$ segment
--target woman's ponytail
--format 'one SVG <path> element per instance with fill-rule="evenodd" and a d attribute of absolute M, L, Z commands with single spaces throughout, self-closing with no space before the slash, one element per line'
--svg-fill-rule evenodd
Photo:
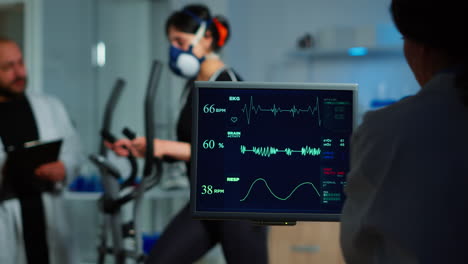
<path fill-rule="evenodd" d="M 216 52 L 217 52 L 222 48 L 223 48 L 229 39 L 230 35 L 230 29 L 228 21 L 224 17 L 220 16 L 215 16 L 212 20 L 212 22 L 210 26 L 210 31 L 212 32 L 213 36 L 213 40 L 212 49 Z"/>

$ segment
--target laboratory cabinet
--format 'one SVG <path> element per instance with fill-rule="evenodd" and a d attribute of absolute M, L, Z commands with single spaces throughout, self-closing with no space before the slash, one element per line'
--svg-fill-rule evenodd
<path fill-rule="evenodd" d="M 339 242 L 339 222 L 299 222 L 294 226 L 272 226 L 269 231 L 268 245 L 269 249 L 269 264 L 282 264 L 286 263 L 297 264 L 315 263 L 334 264 L 343 264 L 345 263 L 341 253 Z"/>

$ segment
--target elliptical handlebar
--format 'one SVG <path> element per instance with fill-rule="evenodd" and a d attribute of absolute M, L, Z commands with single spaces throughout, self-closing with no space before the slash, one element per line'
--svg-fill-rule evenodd
<path fill-rule="evenodd" d="M 129 186 L 135 185 L 135 181 L 137 176 L 138 169 L 138 165 L 136 159 L 131 153 L 130 152 L 126 159 L 129 161 L 131 169 L 130 174 L 126 179 L 120 186 L 120 190 L 121 190 Z M 117 139 L 113 134 L 108 131 L 103 129 L 101 132 L 101 135 L 103 139 L 110 142 L 110 143 L 114 143 L 118 140 Z M 126 127 L 123 131 L 123 134 L 127 136 L 129 139 L 133 139 L 135 134 L 130 130 Z"/>
<path fill-rule="evenodd" d="M 156 185 L 160 180 L 162 173 L 162 160 L 155 158 L 154 153 L 155 126 L 154 109 L 154 101 L 157 87 L 160 79 L 162 68 L 162 62 L 154 60 L 152 64 L 150 76 L 147 87 L 144 108 L 144 118 L 146 146 L 143 175 L 139 184 L 135 182 L 138 169 L 135 157 L 131 154 L 128 156 L 132 169 L 130 177 L 123 183 L 119 183 L 120 176 L 118 170 L 113 167 L 105 158 L 107 150 L 102 142 L 100 148 L 100 155 L 89 156 L 90 158 L 100 169 L 103 174 L 104 193 L 100 200 L 101 209 L 105 214 L 105 219 L 103 223 L 104 231 L 101 235 L 101 242 L 99 248 L 98 264 L 104 263 L 105 255 L 109 253 L 115 254 L 115 264 L 124 264 L 127 257 L 133 257 L 138 263 L 144 260 L 142 241 L 140 241 L 141 229 L 139 225 L 141 214 L 141 204 L 145 191 Z M 112 143 L 117 140 L 110 132 L 112 118 L 114 109 L 125 85 L 125 80 L 118 79 L 112 91 L 105 108 L 101 134 L 103 139 Z M 133 212 L 134 217 L 134 221 L 126 225 L 134 228 L 131 235 L 134 239 L 134 250 L 130 251 L 126 250 L 123 241 L 126 236 L 122 230 L 123 222 L 121 209 L 124 204 L 133 200 L 134 202 Z M 112 232 L 112 249 L 107 246 L 107 228 L 110 228 Z M 122 133 L 131 140 L 135 138 L 136 134 L 132 131 L 126 128 Z M 129 186 L 133 187 L 130 192 L 124 192 L 123 188 Z"/>
<path fill-rule="evenodd" d="M 102 171 L 104 171 L 113 177 L 117 180 L 121 180 L 121 176 L 119 170 L 111 163 L 105 158 L 101 155 L 97 154 L 91 154 L 90 156 L 89 154 L 89 159 Z"/>
<path fill-rule="evenodd" d="M 123 237 L 119 231 L 121 230 L 121 219 L 118 217 L 120 212 L 115 212 L 111 214 L 106 214 L 102 222 L 103 230 L 100 235 L 101 240 L 98 249 L 98 258 L 97 263 L 104 264 L 108 248 L 107 241 L 108 229 L 110 229 L 114 235 L 112 237 L 112 243 L 115 250 L 114 254 L 115 262 L 117 264 L 123 264 L 125 261 L 125 257 L 122 253 L 123 245 Z M 105 106 L 102 125 L 101 134 L 106 131 L 110 131 L 114 110 L 125 86 L 125 82 L 123 79 L 119 78 L 114 85 L 110 96 Z M 102 181 L 104 188 L 104 192 L 100 200 L 107 201 L 111 201 L 118 197 L 119 184 L 117 179 L 106 176 L 111 174 L 100 166 L 100 170 L 102 174 Z M 102 140 L 99 151 L 101 157 L 105 157 L 107 153 L 107 149 Z M 100 160 L 96 159 L 95 162 Z"/>
<path fill-rule="evenodd" d="M 149 80 L 146 94 L 145 99 L 145 107 L 144 111 L 145 119 L 145 132 L 146 142 L 145 161 L 143 173 L 143 177 L 148 177 L 152 175 L 153 168 L 155 164 L 159 167 L 159 163 L 154 156 L 154 146 L 153 142 L 155 137 L 155 130 L 154 107 L 154 100 L 156 92 L 160 78 L 162 68 L 162 64 L 160 61 L 154 60 L 152 64 L 151 75 Z M 159 175 L 155 175 L 157 182 L 159 179 Z M 160 171 L 159 168 L 157 170 Z"/>
<path fill-rule="evenodd" d="M 126 83 L 123 79 L 119 78 L 116 82 L 114 86 L 111 94 L 109 98 L 105 107 L 105 110 L 103 118 L 102 130 L 100 131 L 108 131 L 110 130 L 113 114 L 115 107 L 122 93 L 124 87 Z M 107 152 L 107 148 L 105 147 L 103 143 L 102 143 L 100 147 L 100 149 L 99 153 L 104 156 Z"/>

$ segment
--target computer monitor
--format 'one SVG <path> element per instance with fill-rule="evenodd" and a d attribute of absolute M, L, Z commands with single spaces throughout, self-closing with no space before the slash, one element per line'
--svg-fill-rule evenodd
<path fill-rule="evenodd" d="M 345 197 L 343 190 L 349 168 L 350 137 L 356 122 L 357 84 L 283 83 L 214 82 L 196 82 L 193 100 L 193 130 L 191 178 L 191 208 L 194 219 L 245 219 L 267 224 L 290 224 L 299 221 L 338 221 Z"/>

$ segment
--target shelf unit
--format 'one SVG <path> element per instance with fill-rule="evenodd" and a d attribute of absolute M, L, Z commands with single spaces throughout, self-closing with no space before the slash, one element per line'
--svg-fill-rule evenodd
<path fill-rule="evenodd" d="M 402 46 L 382 46 L 380 47 L 359 47 L 335 49 L 316 49 L 312 48 L 306 49 L 298 49 L 293 51 L 289 53 L 289 56 L 296 58 L 318 59 L 322 59 L 345 58 L 345 57 L 352 58 L 365 58 L 371 56 L 403 56 L 403 50 Z M 353 50 L 357 55 L 349 55 Z"/>

